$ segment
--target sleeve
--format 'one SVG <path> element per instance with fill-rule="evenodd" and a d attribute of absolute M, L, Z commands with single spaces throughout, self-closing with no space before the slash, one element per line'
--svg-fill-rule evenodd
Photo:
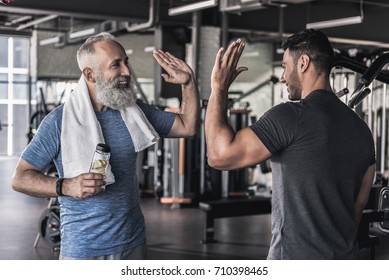
<path fill-rule="evenodd" d="M 293 140 L 296 129 L 297 123 L 298 112 L 294 106 L 290 103 L 282 103 L 270 109 L 266 112 L 254 123 L 250 127 L 270 152 L 273 156 L 289 146 Z"/>
<path fill-rule="evenodd" d="M 175 119 L 176 115 L 175 113 L 164 111 L 156 106 L 152 106 L 138 101 L 137 103 L 138 105 L 142 110 L 143 111 L 150 122 L 161 137 L 166 137 L 169 133 L 171 129 Z"/>
<path fill-rule="evenodd" d="M 57 108 L 51 112 L 44 118 L 39 126 L 36 134 L 31 141 L 27 146 L 20 157 L 40 170 L 42 170 L 45 168 L 58 157 L 59 152 L 60 148 L 60 142 L 62 115 L 62 111 Z"/>

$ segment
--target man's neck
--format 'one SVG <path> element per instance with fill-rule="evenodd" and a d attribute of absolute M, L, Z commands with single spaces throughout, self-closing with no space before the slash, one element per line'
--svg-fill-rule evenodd
<path fill-rule="evenodd" d="M 315 80 L 313 79 L 308 81 L 310 82 L 302 88 L 302 92 L 301 96 L 302 100 L 304 98 L 312 92 L 317 90 L 321 90 L 332 91 L 332 89 L 329 80 L 324 78 L 319 78 Z"/>

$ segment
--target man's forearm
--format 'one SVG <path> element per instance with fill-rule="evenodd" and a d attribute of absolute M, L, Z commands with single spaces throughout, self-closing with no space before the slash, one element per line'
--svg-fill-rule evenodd
<path fill-rule="evenodd" d="M 205 132 L 207 148 L 207 154 L 209 159 L 215 158 L 219 158 L 224 150 L 233 139 L 234 135 L 234 132 L 228 122 L 228 118 L 227 114 L 228 110 L 228 95 L 223 92 L 219 92 L 213 89 L 208 103 L 205 121 Z"/>
<path fill-rule="evenodd" d="M 182 100 L 180 112 L 179 114 L 186 132 L 185 133 L 189 136 L 195 135 L 198 130 L 200 122 L 200 107 L 199 94 L 197 86 L 195 82 L 194 77 L 188 84 L 182 85 Z"/>
<path fill-rule="evenodd" d="M 20 171 L 16 170 L 13 176 L 12 181 L 12 186 L 14 190 L 28 195 L 39 197 L 53 197 L 57 196 L 55 186 L 58 178 L 47 176 L 43 174 L 36 170 L 26 170 Z"/>

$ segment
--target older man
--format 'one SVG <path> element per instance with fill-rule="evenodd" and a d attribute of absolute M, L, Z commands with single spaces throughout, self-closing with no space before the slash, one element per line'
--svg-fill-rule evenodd
<path fill-rule="evenodd" d="M 12 183 L 14 190 L 33 196 L 46 197 L 58 197 L 60 205 L 61 227 L 61 248 L 60 259 L 146 259 L 146 239 L 144 218 L 140 207 L 138 183 L 136 175 L 136 161 L 137 153 L 153 144 L 161 137 L 189 137 L 196 133 L 199 123 L 199 99 L 193 71 L 186 63 L 170 54 L 159 50 L 154 51 L 154 58 L 169 74 L 161 74 L 166 82 L 180 84 L 182 89 L 182 98 L 181 111 L 176 114 L 163 111 L 143 103 L 136 101 L 136 92 L 128 65 L 128 58 L 123 47 L 109 33 L 103 33 L 90 37 L 77 51 L 77 59 L 82 75 L 75 91 L 64 104 L 53 110 L 41 124 L 36 135 L 24 151 L 16 167 Z M 111 150 L 110 169 L 106 176 L 88 171 L 96 144 L 101 142 L 109 145 Z M 40 172 L 54 160 L 60 176 L 59 180 L 44 175 Z"/>

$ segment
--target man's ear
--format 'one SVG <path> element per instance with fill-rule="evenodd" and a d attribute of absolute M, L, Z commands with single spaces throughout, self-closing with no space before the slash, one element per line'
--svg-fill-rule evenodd
<path fill-rule="evenodd" d="M 308 68 L 310 63 L 310 57 L 308 55 L 304 54 L 300 56 L 299 61 L 299 69 L 301 72 L 301 73 L 305 72 Z"/>
<path fill-rule="evenodd" d="M 84 68 L 82 72 L 84 76 L 84 77 L 88 82 L 95 83 L 95 77 L 94 73 L 92 69 L 88 67 L 87 67 L 85 68 Z"/>

